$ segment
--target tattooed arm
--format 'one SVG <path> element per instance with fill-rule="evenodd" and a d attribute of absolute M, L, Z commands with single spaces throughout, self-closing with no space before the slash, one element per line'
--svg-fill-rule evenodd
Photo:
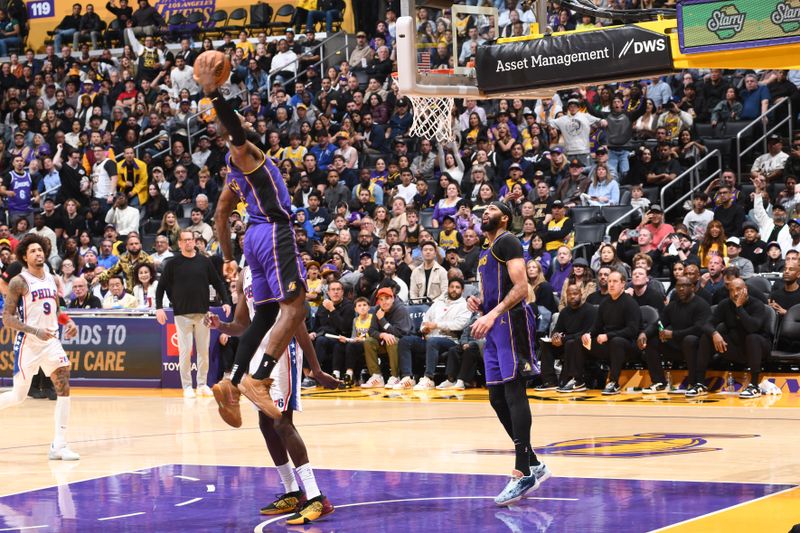
<path fill-rule="evenodd" d="M 3 312 L 3 324 L 5 327 L 33 335 L 44 341 L 55 337 L 54 333 L 49 331 L 45 328 L 36 328 L 26 324 L 19 318 L 17 309 L 19 300 L 28 290 L 27 284 L 22 277 L 18 276 L 10 281 L 8 287 L 8 293 L 6 297 Z"/>

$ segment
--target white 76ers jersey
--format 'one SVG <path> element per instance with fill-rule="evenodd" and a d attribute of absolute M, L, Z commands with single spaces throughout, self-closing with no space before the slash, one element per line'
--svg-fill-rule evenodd
<path fill-rule="evenodd" d="M 273 380 L 270 390 L 270 395 L 277 407 L 282 411 L 291 410 L 302 411 L 300 396 L 300 385 L 302 376 L 303 351 L 298 344 L 296 339 L 292 338 L 288 346 L 278 361 L 270 376 Z M 252 284 L 252 275 L 250 269 L 247 265 L 240 274 L 243 278 L 243 291 L 251 320 L 255 316 L 255 311 Z M 251 360 L 249 370 L 251 374 L 257 371 L 265 353 L 271 330 L 265 336 L 256 352 Z M 239 301 L 237 305 L 241 305 L 244 303 Z"/>
<path fill-rule="evenodd" d="M 23 323 L 35 328 L 48 330 L 54 333 L 58 331 L 58 290 L 54 277 L 46 272 L 43 278 L 37 277 L 24 268 L 20 274 L 26 283 L 28 290 L 18 301 L 18 314 Z M 14 375 L 21 371 L 23 379 L 30 379 L 41 367 L 46 376 L 50 376 L 55 369 L 62 367 L 69 367 L 70 363 L 58 338 L 54 337 L 44 341 L 33 335 L 20 331 L 15 335 L 14 346 Z"/>
<path fill-rule="evenodd" d="M 58 291 L 54 277 L 45 271 L 44 278 L 39 278 L 23 268 L 21 274 L 28 287 L 27 293 L 20 300 L 18 306 L 19 316 L 25 324 L 36 328 L 57 331 L 58 327 L 57 315 L 58 311 Z M 32 340 L 42 342 L 34 336 Z"/>

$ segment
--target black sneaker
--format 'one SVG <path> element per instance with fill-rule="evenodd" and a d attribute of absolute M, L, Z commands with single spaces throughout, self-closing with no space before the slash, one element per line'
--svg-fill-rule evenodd
<path fill-rule="evenodd" d="M 301 388 L 304 389 L 313 389 L 317 387 L 317 383 L 313 378 L 307 377 L 302 380 L 301 384 Z"/>
<path fill-rule="evenodd" d="M 354 386 L 353 378 L 350 374 L 345 374 L 340 383 L 338 388 L 343 390 L 346 389 L 352 389 Z"/>
<path fill-rule="evenodd" d="M 29 391 L 28 396 L 34 399 L 43 399 L 47 398 L 47 394 L 43 391 L 40 389 L 32 389 L 30 390 Z"/>
<path fill-rule="evenodd" d="M 269 516 L 274 515 L 293 513 L 297 512 L 306 501 L 305 493 L 301 490 L 296 491 L 277 496 L 276 500 L 260 510 L 260 514 Z"/>
<path fill-rule="evenodd" d="M 543 383 L 535 388 L 534 390 L 540 392 L 550 391 L 554 391 L 558 389 L 558 387 L 556 383 L 550 382 L 549 381 Z"/>
<path fill-rule="evenodd" d="M 56 391 L 52 388 L 47 388 L 49 389 L 43 390 L 43 391 L 48 399 L 54 401 L 58 398 L 57 397 Z"/>
<path fill-rule="evenodd" d="M 586 386 L 583 382 L 577 383 L 575 379 L 571 378 L 566 384 L 558 388 L 556 392 L 563 393 L 570 393 L 581 392 L 586 391 Z"/>
<path fill-rule="evenodd" d="M 615 395 L 620 394 L 621 387 L 614 381 L 610 381 L 606 386 L 601 393 L 603 395 Z"/>
<path fill-rule="evenodd" d="M 754 384 L 750 383 L 745 389 L 741 390 L 739 394 L 739 398 L 744 399 L 748 399 L 757 398 L 761 396 L 760 389 L 756 386 Z"/>
<path fill-rule="evenodd" d="M 694 397 L 705 396 L 708 394 L 708 390 L 706 386 L 702 384 L 696 384 L 689 387 L 685 392 L 685 397 Z"/>

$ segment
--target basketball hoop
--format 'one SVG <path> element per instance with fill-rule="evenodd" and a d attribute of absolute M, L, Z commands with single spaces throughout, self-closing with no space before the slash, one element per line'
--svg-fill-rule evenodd
<path fill-rule="evenodd" d="M 454 99 L 450 97 L 401 95 L 411 101 L 413 113 L 413 121 L 408 135 L 428 139 L 434 139 L 441 144 L 447 144 L 455 140 L 452 129 L 452 112 L 454 105 Z M 424 70 L 420 72 L 429 75 L 438 75 L 449 76 L 453 74 L 453 69 Z M 398 73 L 392 72 L 393 79 L 397 79 Z"/>

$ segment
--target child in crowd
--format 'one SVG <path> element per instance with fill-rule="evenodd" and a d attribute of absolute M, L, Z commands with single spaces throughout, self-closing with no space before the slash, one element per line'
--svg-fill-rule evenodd
<path fill-rule="evenodd" d="M 631 206 L 638 208 L 643 212 L 645 212 L 649 208 L 650 202 L 648 198 L 644 196 L 644 193 L 642 185 L 638 184 L 631 187 Z"/>
<path fill-rule="evenodd" d="M 364 360 L 364 343 L 368 336 L 370 327 L 372 325 L 373 315 L 368 311 L 370 310 L 369 301 L 365 297 L 360 297 L 355 299 L 354 306 L 356 315 L 353 321 L 353 325 L 351 337 L 347 339 L 341 337 L 339 342 L 346 342 L 347 346 L 345 352 L 345 374 L 339 387 L 343 389 L 349 389 L 353 387 L 355 382 L 354 373 L 357 362 Z M 334 375 L 339 379 L 340 373 L 341 363 L 334 361 Z"/>
<path fill-rule="evenodd" d="M 322 287 L 323 281 L 320 275 L 320 267 L 318 262 L 312 260 L 306 264 L 307 276 L 306 282 L 308 289 L 306 296 L 310 311 L 310 317 L 314 317 L 318 309 L 322 302 Z"/>
<path fill-rule="evenodd" d="M 418 222 L 419 220 L 417 211 L 414 209 L 408 209 L 406 213 L 407 220 L 406 239 L 406 246 L 410 249 L 416 248 L 419 243 L 419 235 L 421 228 Z"/>
<path fill-rule="evenodd" d="M 476 215 L 472 214 L 470 202 L 468 200 L 462 199 L 457 204 L 456 228 L 461 235 L 468 229 L 474 230 L 478 235 L 480 237 L 482 233 L 481 228 L 481 220 Z"/>
<path fill-rule="evenodd" d="M 444 249 L 459 248 L 463 243 L 463 239 L 460 233 L 457 231 L 455 222 L 452 216 L 446 215 L 442 221 L 442 227 L 438 237 L 439 246 Z"/>

